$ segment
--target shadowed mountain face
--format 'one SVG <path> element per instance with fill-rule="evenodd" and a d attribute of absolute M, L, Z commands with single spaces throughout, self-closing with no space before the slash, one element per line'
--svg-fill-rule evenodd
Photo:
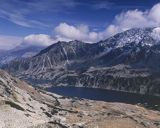
<path fill-rule="evenodd" d="M 156 95 L 160 95 L 160 81 L 159 77 L 160 71 L 160 42 L 156 40 L 152 37 L 152 28 L 140 29 L 132 29 L 118 34 L 103 41 L 93 44 L 89 44 L 78 41 L 64 42 L 59 42 L 48 47 L 40 52 L 40 53 L 33 57 L 16 61 L 13 61 L 3 66 L 4 69 L 10 72 L 14 75 L 20 78 L 25 80 L 33 85 L 36 85 L 44 87 L 57 86 L 79 86 L 100 88 L 107 89 L 119 90 L 138 93 L 144 93 Z"/>

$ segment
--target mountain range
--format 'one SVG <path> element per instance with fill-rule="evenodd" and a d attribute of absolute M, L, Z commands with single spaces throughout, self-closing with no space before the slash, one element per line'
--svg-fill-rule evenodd
<path fill-rule="evenodd" d="M 60 41 L 42 50 L 34 56 L 29 58 L 14 60 L 2 66 L 2 68 L 11 73 L 11 74 L 20 78 L 35 86 L 45 87 L 60 86 L 72 86 L 98 88 L 108 89 L 115 90 L 137 93 L 145 94 L 160 95 L 160 78 L 159 80 L 160 72 L 160 41 L 154 38 L 153 31 L 156 28 L 134 28 L 115 35 L 105 40 L 103 40 L 93 44 L 84 43 L 84 42 L 75 40 L 75 41 L 66 42 Z"/>

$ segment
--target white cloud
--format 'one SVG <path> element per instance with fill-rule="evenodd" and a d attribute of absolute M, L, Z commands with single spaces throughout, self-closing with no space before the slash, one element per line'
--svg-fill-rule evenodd
<path fill-rule="evenodd" d="M 160 25 L 160 3 L 159 3 L 155 5 L 149 10 L 143 11 L 137 9 L 133 10 L 128 10 L 127 12 L 123 12 L 120 14 L 116 16 L 115 17 L 115 18 L 112 24 L 108 26 L 104 32 L 103 37 L 105 37 L 105 33 L 107 38 L 110 35 L 116 34 L 117 32 L 121 32 L 132 28 L 136 28 L 153 27 L 159 27 Z"/>
<path fill-rule="evenodd" d="M 51 26 L 45 22 L 42 16 L 41 16 L 41 12 L 48 14 L 48 13 L 52 12 L 61 12 L 59 11 L 65 12 L 66 10 L 66 9 L 75 7 L 77 4 L 78 3 L 73 0 L 67 0 L 67 3 L 66 0 L 35 0 L 28 2 L 30 1 L 20 0 L 0 0 L 0 18 L 6 19 L 7 20 L 13 23 L 24 27 L 35 28 L 42 28 L 40 29 L 47 27 L 47 28 Z M 37 15 L 39 15 L 42 17 L 41 19 L 37 19 Z M 34 15 L 35 13 L 36 15 L 36 16 Z"/>
<path fill-rule="evenodd" d="M 151 34 L 153 38 L 154 39 L 160 41 L 160 27 L 156 27 L 158 28 L 153 29 L 153 32 Z"/>
<path fill-rule="evenodd" d="M 88 26 L 86 25 L 81 25 L 77 26 L 69 25 L 66 23 L 60 23 L 54 30 L 55 34 L 54 36 L 50 36 L 45 34 L 32 34 L 25 37 L 24 36 L 23 43 L 20 45 L 27 46 L 48 46 L 59 41 L 67 41 L 76 40 L 80 40 L 91 43 L 94 42 L 98 41 L 98 38 L 99 34 L 95 32 L 92 32 L 90 31 Z"/>
<path fill-rule="evenodd" d="M 33 46 L 31 45 L 38 46 L 48 46 L 55 42 L 49 35 L 41 34 L 33 34 L 29 35 L 25 37 L 24 36 L 23 43 L 21 44 L 28 46 Z"/>
<path fill-rule="evenodd" d="M 90 43 L 91 42 L 96 42 L 98 39 L 98 34 L 96 32 L 92 32 L 90 31 L 88 26 L 86 25 L 82 25 L 76 26 L 70 25 L 66 23 L 60 23 L 54 30 L 56 38 L 56 40 L 66 40 L 64 41 L 68 40 L 66 41 L 73 40 L 80 40 L 85 41 Z"/>
<path fill-rule="evenodd" d="M 61 23 L 54 29 L 56 36 L 57 40 L 63 40 L 67 41 L 71 40 L 75 40 L 75 39 L 84 41 L 92 43 L 101 40 L 103 40 L 117 33 L 133 28 L 137 28 L 154 27 L 159 27 L 160 25 L 160 3 L 159 3 L 155 5 L 149 10 L 142 11 L 137 9 L 133 10 L 129 10 L 125 12 L 119 13 L 121 14 L 116 15 L 112 23 L 108 26 L 106 28 L 104 31 L 98 32 L 90 31 L 89 27 L 86 25 L 75 26 L 67 24 L 68 23 Z"/>
<path fill-rule="evenodd" d="M 154 5 L 150 11 L 148 16 L 153 23 L 160 25 L 160 3 L 159 3 L 155 5 Z"/>
<path fill-rule="evenodd" d="M 49 26 L 39 21 L 27 19 L 25 17 L 23 14 L 15 11 L 14 13 L 13 10 L 4 10 L 0 9 L 0 17 L 7 20 L 12 22 L 18 25 L 26 27 L 35 27 L 33 28 L 40 27 L 47 27 Z"/>
<path fill-rule="evenodd" d="M 0 50 L 8 50 L 13 48 L 19 45 L 20 45 L 21 41 L 22 43 L 23 38 L 21 37 L 10 36 L 0 35 Z"/>

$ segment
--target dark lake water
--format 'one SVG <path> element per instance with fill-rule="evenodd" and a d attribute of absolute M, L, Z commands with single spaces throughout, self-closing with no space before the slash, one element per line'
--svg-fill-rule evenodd
<path fill-rule="evenodd" d="M 48 89 L 47 90 L 47 91 L 55 93 L 60 95 L 72 97 L 84 98 L 87 99 L 100 101 L 113 102 L 117 102 L 133 104 L 140 104 L 146 107 L 154 109 L 160 110 L 160 97 L 152 96 L 148 95 L 144 95 L 131 93 L 115 91 L 100 89 L 89 88 L 77 87 L 53 87 Z"/>

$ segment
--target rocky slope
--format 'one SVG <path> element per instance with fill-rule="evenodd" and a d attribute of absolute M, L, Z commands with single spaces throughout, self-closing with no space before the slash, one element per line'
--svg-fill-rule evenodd
<path fill-rule="evenodd" d="M 0 128 L 81 128 L 79 127 L 88 128 L 98 127 L 101 128 L 136 128 L 134 127 L 143 128 L 160 128 L 160 112 L 151 110 L 148 110 L 144 108 L 139 106 L 119 103 L 110 103 L 98 101 L 94 101 L 74 98 L 68 98 L 54 94 L 46 92 L 42 90 L 34 88 L 30 86 L 24 82 L 11 76 L 0 69 Z"/>
<path fill-rule="evenodd" d="M 142 29 L 136 28 L 118 34 L 103 41 L 93 44 L 89 44 L 82 42 L 78 41 L 64 42 L 59 42 L 48 47 L 40 52 L 40 53 L 33 57 L 12 62 L 3 66 L 4 69 L 16 76 L 28 82 L 33 85 L 44 86 L 42 87 L 59 86 L 77 86 L 92 87 L 108 89 L 119 90 L 131 92 L 147 94 L 160 95 L 160 78 L 159 80 L 160 72 L 160 41 L 154 38 L 153 33 L 156 28 L 146 28 Z"/>

